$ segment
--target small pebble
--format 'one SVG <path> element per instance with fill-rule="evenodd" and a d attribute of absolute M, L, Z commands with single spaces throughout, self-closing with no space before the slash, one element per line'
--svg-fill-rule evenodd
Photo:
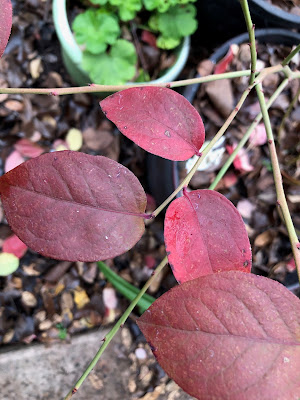
<path fill-rule="evenodd" d="M 147 354 L 145 350 L 146 349 L 141 348 L 137 348 L 135 351 L 135 356 L 136 354 L 137 359 L 141 360 L 145 360 L 147 358 Z"/>

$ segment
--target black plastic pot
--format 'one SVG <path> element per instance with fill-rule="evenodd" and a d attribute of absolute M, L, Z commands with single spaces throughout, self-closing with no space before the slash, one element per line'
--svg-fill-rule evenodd
<path fill-rule="evenodd" d="M 252 19 L 257 20 L 260 25 L 264 24 L 266 27 L 273 26 L 282 27 L 292 29 L 300 29 L 300 16 L 287 12 L 271 4 L 264 0 L 248 0 L 250 10 L 252 14 Z"/>
<path fill-rule="evenodd" d="M 178 185 L 179 180 L 177 162 L 173 162 L 151 154 L 147 154 L 147 164 L 148 184 L 149 190 L 156 200 L 159 205 L 173 192 Z M 264 43 L 281 44 L 289 46 L 300 44 L 300 34 L 298 33 L 282 29 L 262 29 L 256 31 L 256 37 L 259 42 Z M 248 41 L 248 33 L 244 33 L 229 40 L 221 46 L 211 55 L 210 59 L 213 63 L 217 63 L 227 52 L 231 44 L 240 44 Z M 182 94 L 191 102 L 193 101 L 200 85 L 201 84 L 194 84 L 185 88 Z"/>

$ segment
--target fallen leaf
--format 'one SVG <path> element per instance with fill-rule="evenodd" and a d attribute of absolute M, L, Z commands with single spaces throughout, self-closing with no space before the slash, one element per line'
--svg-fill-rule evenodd
<path fill-rule="evenodd" d="M 237 207 L 236 208 L 243 218 L 250 219 L 252 214 L 256 208 L 256 207 L 252 202 L 247 199 L 242 199 L 237 203 Z"/>
<path fill-rule="evenodd" d="M 107 287 L 103 289 L 103 301 L 105 306 L 109 309 L 113 309 L 113 310 L 117 308 L 118 301 L 116 295 L 115 289 L 108 287 Z"/>
<path fill-rule="evenodd" d="M 79 287 L 78 287 L 73 291 L 74 295 L 74 301 L 78 309 L 82 309 L 84 306 L 90 302 L 90 300 L 85 290 Z"/>
<path fill-rule="evenodd" d="M 239 50 L 239 46 L 235 44 L 233 44 L 229 46 L 229 49 L 227 53 L 216 65 L 214 70 L 214 74 L 218 74 L 225 73 L 230 65 L 232 61 L 237 54 Z"/>
<path fill-rule="evenodd" d="M 25 292 L 22 292 L 21 298 L 23 305 L 24 305 L 31 308 L 35 307 L 37 304 L 37 300 L 33 293 L 32 293 L 28 291 L 23 291 Z"/>
<path fill-rule="evenodd" d="M 264 145 L 267 141 L 267 136 L 264 124 L 262 123 L 260 124 L 257 125 L 257 126 L 252 132 L 250 136 L 250 143 L 254 146 L 259 146 Z"/>
<path fill-rule="evenodd" d="M 233 94 L 231 81 L 228 79 L 224 79 L 222 80 L 209 82 L 205 84 L 205 89 L 208 96 L 211 101 L 216 109 L 223 117 L 227 118 L 232 111 L 234 107 L 234 98 Z"/>
<path fill-rule="evenodd" d="M 26 138 L 24 138 L 17 141 L 14 146 L 17 151 L 24 157 L 34 158 L 39 156 L 40 155 L 45 152 L 45 151 L 42 147 Z"/>
<path fill-rule="evenodd" d="M 233 162 L 234 167 L 238 170 L 244 172 L 249 172 L 253 170 L 254 168 L 250 163 L 249 156 L 245 149 L 241 148 L 235 158 Z M 226 145 L 226 148 L 229 154 L 232 154 L 235 149 L 237 146 L 236 142 L 232 145 Z"/>
<path fill-rule="evenodd" d="M 19 151 L 15 150 L 7 157 L 7 158 L 5 162 L 5 172 L 7 172 L 13 169 L 21 164 L 25 161 L 25 158 L 21 155 Z"/>
<path fill-rule="evenodd" d="M 300 300 L 279 283 L 267 278 L 236 271 L 229 271 L 201 277 L 185 283 L 172 289 L 157 299 L 139 319 L 138 324 L 150 346 L 157 360 L 165 371 L 184 391 L 200 400 L 209 399 L 249 400 L 264 399 L 297 399 L 300 395 Z"/>
<path fill-rule="evenodd" d="M 82 140 L 82 135 L 81 131 L 75 128 L 71 128 L 68 132 L 66 136 L 65 140 L 69 149 L 69 150 L 76 151 L 80 150 L 82 146 L 83 138 Z"/>
<path fill-rule="evenodd" d="M 17 270 L 19 266 L 19 258 L 14 255 L 10 253 L 0 253 L 0 276 L 6 276 L 11 274 Z"/>
<path fill-rule="evenodd" d="M 14 234 L 4 240 L 2 248 L 4 252 L 13 254 L 17 257 L 19 258 L 23 257 L 26 252 L 28 248 L 26 244 L 25 244 Z"/>
<path fill-rule="evenodd" d="M 42 61 L 41 58 L 36 58 L 31 61 L 29 65 L 30 73 L 33 79 L 38 79 L 40 75 L 43 71 Z"/>

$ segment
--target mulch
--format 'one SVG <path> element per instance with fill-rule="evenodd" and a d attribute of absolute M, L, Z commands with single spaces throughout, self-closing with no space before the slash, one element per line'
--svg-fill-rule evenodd
<path fill-rule="evenodd" d="M 3 347 L 18 343 L 28 344 L 34 341 L 42 342 L 48 345 L 63 340 L 69 341 L 73 334 L 111 324 L 125 309 L 129 302 L 113 290 L 95 263 L 63 262 L 43 257 L 29 249 L 20 260 L 20 266 L 15 273 L 7 277 L 0 277 L 0 342 Z M 148 193 L 145 152 L 120 134 L 101 112 L 97 96 L 78 94 L 73 96 L 0 95 L 0 173 L 4 174 L 7 157 L 15 150 L 15 145 L 21 138 L 26 138 L 42 147 L 46 153 L 65 143 L 65 137 L 71 128 L 76 128 L 82 133 L 83 141 L 81 151 L 94 155 L 103 155 L 118 161 L 134 172 Z M 246 150 L 248 167 L 238 168 L 232 166 L 226 178 L 221 181 L 218 189 L 235 204 L 243 216 L 253 248 L 253 272 L 275 279 L 287 285 L 293 285 L 294 294 L 300 294 L 295 271 L 292 264 L 291 250 L 286 229 L 276 209 L 276 196 L 267 146 L 248 143 Z M 0 87 L 67 87 L 72 85 L 63 65 L 59 47 L 52 22 L 50 1 L 32 0 L 13 1 L 14 11 L 12 35 L 6 52 L 0 61 Z M 146 232 L 134 248 L 127 253 L 106 262 L 114 271 L 137 287 L 142 287 L 165 254 L 163 234 L 163 217 L 146 224 Z M 299 154 L 300 105 L 297 101 L 278 138 L 278 152 L 288 201 L 295 226 L 300 233 L 300 162 Z M 193 103 L 204 119 L 208 140 L 212 138 L 223 122 L 247 84 L 247 78 L 221 84 L 225 86 L 202 85 Z M 151 357 L 144 339 L 134 322 L 138 314 L 137 309 L 124 328 L 123 339 L 130 346 L 133 340 L 140 349 L 132 355 L 133 364 L 138 365 L 134 370 L 129 384 L 133 398 L 141 398 L 160 385 L 168 385 L 165 374 Z M 227 133 L 225 146 L 232 146 L 240 139 L 259 110 L 255 97 L 251 96 Z M 271 108 L 271 119 L 276 133 L 281 120 L 298 89 L 299 83 L 293 80 Z M 258 53 L 261 65 L 273 65 L 285 56 L 289 49 L 281 47 L 259 46 Z M 192 188 L 207 188 L 226 159 L 226 151 L 216 169 L 196 173 L 191 183 Z M 149 293 L 156 298 L 175 285 L 176 281 L 169 269 L 165 270 L 156 284 L 151 287 Z M 233 69 L 245 69 L 249 61 L 246 49 L 241 45 L 237 58 L 229 66 Z M 1 209 L 0 220 L 0 245 L 12 234 Z M 195 65 L 202 61 L 193 52 L 184 72 L 184 77 L 193 75 Z M 267 96 L 271 95 L 281 79 L 277 75 L 269 77 L 264 89 Z M 149 212 L 155 208 L 155 199 L 149 195 Z M 104 299 L 103 292 L 110 293 L 110 300 Z M 135 380 L 137 376 L 143 377 L 147 376 L 147 380 Z M 293 65 L 299 68 L 299 57 Z M 202 54 L 208 54 L 204 48 Z M 202 53 L 197 49 L 197 55 Z"/>

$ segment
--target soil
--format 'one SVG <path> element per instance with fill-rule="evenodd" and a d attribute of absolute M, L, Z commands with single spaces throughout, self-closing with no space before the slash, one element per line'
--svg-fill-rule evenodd
<path fill-rule="evenodd" d="M 26 253 L 20 260 L 20 266 L 15 273 L 7 277 L 0 277 L 0 342 L 3 349 L 9 350 L 12 344 L 31 345 L 35 343 L 51 344 L 69 342 L 74 335 L 93 329 L 103 329 L 111 324 L 126 308 L 128 301 L 115 292 L 94 263 L 76 263 L 60 262 L 42 256 L 28 249 Z M 119 134 L 112 124 L 106 120 L 99 107 L 99 99 L 95 96 L 80 94 L 72 96 L 0 95 L 0 173 L 4 173 L 8 164 L 9 156 L 16 151 L 16 143 L 25 138 L 36 144 L 46 152 L 64 148 L 66 136 L 71 128 L 76 128 L 82 133 L 83 143 L 80 151 L 95 155 L 104 155 L 120 162 L 133 171 L 148 192 L 145 152 Z M 286 231 L 276 212 L 276 202 L 266 146 L 247 149 L 253 170 L 244 172 L 232 170 L 238 180 L 230 187 L 219 187 L 236 205 L 240 204 L 254 248 L 254 272 L 269 276 L 286 283 L 295 281 L 295 272 L 289 267 L 291 253 Z M 64 68 L 51 17 L 51 2 L 36 0 L 14 0 L 13 4 L 14 12 L 12 34 L 5 54 L 0 60 L 0 85 L 10 87 L 67 87 L 73 85 Z M 165 399 L 188 399 L 165 374 L 155 361 L 135 321 L 140 313 L 135 309 L 121 334 L 121 343 L 130 362 L 131 373 L 121 368 L 119 374 L 126 376 L 129 394 L 124 399 L 124 391 L 120 390 L 112 400 L 142 399 L 146 400 Z M 106 262 L 114 271 L 137 287 L 142 287 L 165 254 L 163 231 L 163 217 L 146 225 L 146 233 L 133 249 L 127 253 Z M 299 103 L 297 103 L 283 130 L 280 152 L 289 202 L 296 227 L 300 230 L 299 209 L 299 138 Z M 203 85 L 194 103 L 205 119 L 209 139 L 222 122 L 222 113 L 213 109 Z M 242 135 L 251 115 L 257 111 L 257 104 L 249 102 L 238 120 L 241 130 L 234 126 L 227 138 L 229 143 Z M 181 78 L 194 76 L 195 68 L 212 49 L 195 46 Z M 148 292 L 156 298 L 175 285 L 175 280 L 170 270 L 166 270 Z M 298 89 L 291 84 L 279 100 L 272 113 L 272 119 L 277 124 L 287 108 L 290 100 Z M 0 208 L 0 246 L 12 233 Z M 269 62 L 271 57 L 279 59 L 287 50 L 260 49 L 262 61 Z M 198 187 L 207 186 L 216 172 L 211 170 L 201 177 L 205 182 L 191 183 Z M 234 82 L 233 96 L 237 96 L 247 82 L 242 80 Z M 148 211 L 155 209 L 155 199 L 148 194 Z M 111 297 L 109 303 L 102 295 L 107 288 Z M 275 82 L 270 82 L 268 87 L 271 91 Z M 167 391 L 159 393 L 159 387 Z M 258 164 L 258 159 L 262 159 L 263 163 Z M 295 293 L 300 293 L 296 286 Z"/>
<path fill-rule="evenodd" d="M 300 1 L 298 0 L 264 0 L 266 1 L 271 4 L 272 4 L 277 7 L 278 7 L 287 12 L 289 12 L 296 15 L 300 15 L 300 8 L 299 10 L 300 5 Z"/>

